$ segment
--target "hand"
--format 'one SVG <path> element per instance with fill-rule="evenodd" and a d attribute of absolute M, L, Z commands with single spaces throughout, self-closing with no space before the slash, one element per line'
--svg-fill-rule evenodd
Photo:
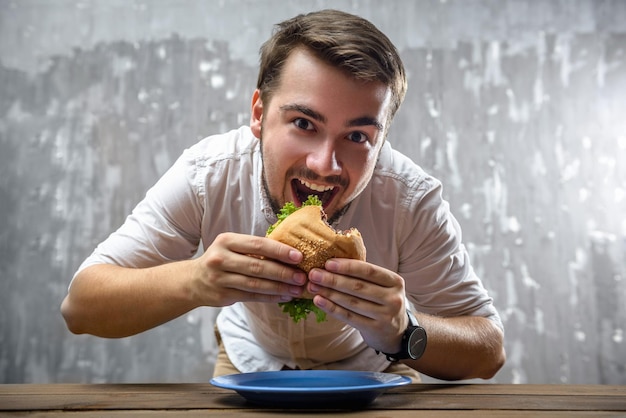
<path fill-rule="evenodd" d="M 262 237 L 231 233 L 224 233 L 219 235 L 194 264 L 191 276 L 191 291 L 200 306 L 226 306 L 239 301 L 276 302 L 285 302 L 302 294 L 306 280 L 306 274 L 295 267 L 290 267 L 301 261 L 303 255 L 298 251 L 277 241 Z"/>
<path fill-rule="evenodd" d="M 397 274 L 381 267 L 362 261 L 346 259 L 333 259 L 326 262 L 325 269 L 313 269 L 309 274 L 308 290 L 315 295 L 314 303 L 328 314 L 358 329 L 367 344 L 371 347 L 382 352 L 395 353 L 399 351 L 402 335 L 408 325 L 408 318 L 406 312 L 404 280 Z"/>

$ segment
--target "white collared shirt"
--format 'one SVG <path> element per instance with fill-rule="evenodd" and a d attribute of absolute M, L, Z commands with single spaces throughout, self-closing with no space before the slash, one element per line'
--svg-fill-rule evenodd
<path fill-rule="evenodd" d="M 247 126 L 230 132 L 205 138 L 187 150 L 149 191 L 120 228 L 101 243 L 79 268 L 104 263 L 136 268 L 148 267 L 193 257 L 201 243 L 211 243 L 222 231 L 264 236 L 268 227 L 276 221 L 263 188 L 260 143 Z M 502 323 L 492 301 L 471 267 L 468 254 L 461 242 L 461 230 L 441 195 L 441 184 L 406 157 L 396 151 L 386 142 L 383 147 L 371 181 L 334 226 L 338 229 L 358 228 L 364 238 L 368 261 L 397 272 L 405 279 L 407 298 L 419 312 L 441 316 L 477 315 L 489 318 L 502 329 Z M 383 371 L 388 365 L 387 360 L 365 344 L 358 331 L 332 318 L 319 324 L 312 315 L 296 324 L 274 303 L 237 303 L 221 309 L 217 322 L 227 352 L 234 365 L 242 372 L 278 370 L 284 367 L 344 369 Z"/>

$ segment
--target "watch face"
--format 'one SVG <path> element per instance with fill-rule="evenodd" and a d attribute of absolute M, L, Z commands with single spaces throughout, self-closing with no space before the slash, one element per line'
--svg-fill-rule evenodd
<path fill-rule="evenodd" d="M 421 327 L 415 327 L 412 331 L 408 339 L 408 345 L 407 349 L 408 353 L 412 359 L 419 359 L 422 355 L 425 350 L 426 346 L 427 339 L 425 330 Z"/>

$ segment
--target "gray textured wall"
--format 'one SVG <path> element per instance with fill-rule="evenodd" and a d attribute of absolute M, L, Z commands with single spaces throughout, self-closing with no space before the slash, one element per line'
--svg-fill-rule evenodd
<path fill-rule="evenodd" d="M 211 329 L 216 310 L 202 309 L 139 336 L 114 341 L 69 334 L 57 310 L 73 272 L 93 247 L 119 225 L 145 192 L 184 149 L 203 136 L 247 123 L 250 95 L 254 87 L 258 45 L 269 35 L 272 24 L 300 12 L 331 6 L 360 14 L 376 23 L 399 47 L 409 71 L 409 94 L 392 130 L 390 141 L 446 183 L 446 194 L 464 229 L 464 235 L 476 267 L 496 301 L 506 326 L 508 363 L 494 381 L 528 383 L 626 383 L 626 265 L 626 1 L 561 0 L 447 1 L 377 1 L 250 1 L 0 0 L 0 382 L 155 382 L 206 381 L 210 376 L 215 348 Z"/>

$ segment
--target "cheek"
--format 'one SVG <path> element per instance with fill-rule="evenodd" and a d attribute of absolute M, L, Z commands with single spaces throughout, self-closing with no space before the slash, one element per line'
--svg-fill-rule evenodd
<path fill-rule="evenodd" d="M 264 160 L 267 168 L 276 172 L 272 175 L 282 175 L 293 161 L 296 153 L 296 147 L 281 143 L 275 142 L 276 143 L 266 144 L 264 148 Z"/>
<path fill-rule="evenodd" d="M 349 162 L 343 167 L 347 168 L 348 174 L 351 184 L 354 189 L 351 193 L 355 195 L 360 193 L 370 181 L 375 167 L 377 159 L 375 153 L 370 153 L 372 154 L 358 158 L 354 155 L 348 160 Z"/>

